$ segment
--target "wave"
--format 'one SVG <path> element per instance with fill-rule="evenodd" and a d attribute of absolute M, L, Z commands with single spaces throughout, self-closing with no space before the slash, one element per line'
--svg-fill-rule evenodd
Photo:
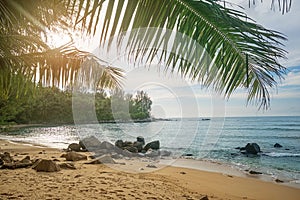
<path fill-rule="evenodd" d="M 268 153 L 264 153 L 262 154 L 270 157 L 300 157 L 300 153 L 295 153 L 297 154 L 293 153 L 283 153 L 275 152 L 272 152 Z"/>

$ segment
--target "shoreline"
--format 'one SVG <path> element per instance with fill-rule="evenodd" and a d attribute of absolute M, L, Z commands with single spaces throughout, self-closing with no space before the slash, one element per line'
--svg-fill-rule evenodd
<path fill-rule="evenodd" d="M 124 162 L 126 164 L 108 165 L 87 165 L 80 161 L 74 162 L 77 170 L 62 170 L 59 172 L 45 173 L 47 172 L 36 172 L 32 169 L 1 170 L 0 177 L 0 181 L 6 184 L 1 184 L 0 189 L 1 193 L 0 198 L 16 197 L 20 199 L 37 198 L 59 198 L 63 199 L 74 198 L 97 198 L 104 199 L 108 198 L 115 199 L 138 199 L 200 199 L 206 195 L 209 199 L 298 199 L 300 195 L 300 189 L 289 186 L 285 184 L 266 181 L 255 176 L 251 177 L 234 173 L 242 173 L 237 170 L 216 162 L 200 161 L 188 159 L 179 159 L 171 166 L 165 166 L 164 163 L 170 161 L 163 159 L 159 161 L 155 160 L 136 159 L 122 160 L 115 160 L 120 163 Z M 37 144 L 30 144 L 22 142 L 14 142 L 0 139 L 0 153 L 7 151 L 19 158 L 28 154 L 31 158 L 39 157 L 51 159 L 55 158 L 62 162 L 64 161 L 59 156 L 64 152 L 59 149 L 45 147 Z M 36 182 L 40 196 L 33 196 L 37 191 L 30 189 Z M 137 173 L 127 173 L 125 168 L 134 169 Z M 149 164 L 156 165 L 157 169 L 147 167 Z M 72 192 L 73 198 L 70 194 L 70 187 Z M 191 166 L 197 166 L 195 170 Z M 197 161 L 197 165 L 193 164 Z"/>
<path fill-rule="evenodd" d="M 161 158 L 157 164 L 161 165 L 161 168 L 168 167 L 175 167 L 184 168 L 202 171 L 209 172 L 217 173 L 244 178 L 257 179 L 268 182 L 282 185 L 295 188 L 300 189 L 300 182 L 295 182 L 295 180 L 288 179 L 285 177 L 278 178 L 278 176 L 270 174 L 263 173 L 258 171 L 259 174 L 250 174 L 249 171 L 256 171 L 250 168 L 245 169 L 245 168 L 235 165 L 231 163 L 227 163 L 220 161 L 205 159 L 200 159 L 189 157 L 185 157 L 183 156 L 175 159 L 168 157 L 170 158 Z M 0 144 L 2 140 L 7 141 L 13 144 L 13 143 L 22 145 L 30 147 L 44 148 L 58 150 L 63 152 L 63 148 L 51 147 L 49 146 L 28 141 L 16 140 L 4 138 L 0 138 Z M 136 173 L 136 171 L 128 170 L 129 173 Z M 278 183 L 276 179 L 281 181 Z M 137 160 L 139 158 L 132 158 Z M 66 142 L 66 148 L 68 145 Z M 127 161 L 122 159 L 121 159 L 123 161 Z M 1 147 L 0 150 L 1 153 Z"/>

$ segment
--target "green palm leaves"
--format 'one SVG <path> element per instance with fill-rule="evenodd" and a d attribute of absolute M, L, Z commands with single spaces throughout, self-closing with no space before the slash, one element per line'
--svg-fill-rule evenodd
<path fill-rule="evenodd" d="M 133 56 L 137 61 L 142 55 L 149 63 L 158 54 L 158 50 L 168 43 L 173 42 L 172 53 L 165 51 L 159 54 L 160 61 L 166 63 L 167 67 L 177 71 L 186 77 L 212 88 L 228 97 L 239 87 L 248 88 L 248 101 L 256 104 L 265 108 L 269 108 L 270 97 L 269 90 L 276 86 L 276 82 L 285 72 L 285 68 L 278 62 L 278 58 L 285 58 L 286 53 L 281 42 L 286 39 L 281 33 L 264 28 L 250 19 L 243 13 L 231 8 L 225 7 L 216 0 L 145 0 L 115 1 L 107 0 L 104 7 L 103 1 L 94 0 L 92 7 L 88 3 L 78 6 L 81 11 L 77 16 L 76 22 L 87 29 L 88 33 L 95 33 L 98 27 L 101 31 L 101 43 L 112 35 L 142 28 L 141 33 L 144 37 L 138 37 L 140 31 L 135 31 L 126 42 L 129 50 L 138 49 L 143 49 L 151 43 L 153 47 L 151 51 L 140 51 Z M 190 38 L 202 47 L 207 55 L 203 56 L 203 51 L 197 49 L 195 43 L 171 41 L 171 37 L 166 37 L 160 28 L 154 33 L 151 27 L 155 27 L 173 30 Z M 106 12 L 104 23 L 97 26 L 97 16 L 99 12 Z M 204 58 L 210 56 L 209 62 Z M 118 41 L 122 43 L 122 36 Z M 187 56 L 193 59 L 186 60 Z M 82 17 L 81 13 L 85 13 Z"/>
<path fill-rule="evenodd" d="M 72 46 L 72 44 L 67 44 L 55 49 L 51 49 L 44 41 L 49 31 L 69 29 L 70 27 L 72 16 L 66 7 L 68 2 L 52 0 L 51 1 L 43 0 L 30 0 L 26 1 L 18 0 L 0 0 L 0 84 L 1 92 L 6 91 L 2 94 L 7 98 L 11 95 L 19 97 L 15 94 L 15 90 L 21 93 L 30 87 L 22 87 L 25 85 L 31 85 L 32 81 L 46 86 L 67 87 L 72 87 L 82 63 L 86 60 L 90 60 L 93 64 L 102 69 L 103 73 L 102 81 L 98 81 L 98 87 L 106 87 L 113 88 L 120 87 L 120 80 L 122 77 L 122 71 L 112 67 L 108 67 L 98 62 L 94 56 L 87 52 L 80 51 Z M 13 87 L 16 81 L 21 87 Z"/>
<path fill-rule="evenodd" d="M 122 70 L 111 67 L 86 52 L 82 52 L 68 45 L 52 50 L 42 41 L 41 35 L 45 33 L 45 29 L 66 28 L 71 26 L 76 29 L 80 28 L 88 34 L 96 34 L 97 30 L 101 31 L 99 36 L 102 44 L 113 35 L 119 35 L 118 42 L 122 43 L 123 37 L 121 33 L 134 30 L 126 42 L 126 46 L 130 52 L 136 49 L 141 49 L 131 54 L 137 62 L 142 58 L 148 62 L 152 62 L 155 57 L 165 64 L 167 68 L 178 72 L 183 76 L 212 88 L 228 97 L 238 88 L 248 88 L 248 101 L 253 102 L 265 108 L 269 107 L 270 97 L 269 90 L 276 86 L 276 82 L 285 73 L 285 68 L 278 62 L 278 58 L 285 58 L 286 53 L 281 42 L 286 39 L 281 33 L 264 28 L 248 18 L 244 13 L 222 5 L 223 1 L 217 0 L 100 0 L 36 1 L 32 0 L 24 1 L 10 1 L 0 0 L 0 27 L 0 67 L 13 74 L 17 71 L 27 76 L 31 80 L 37 80 L 48 85 L 63 86 L 72 82 L 78 74 L 79 66 L 88 59 L 90 65 L 84 74 L 93 69 L 93 65 L 101 67 L 101 78 L 97 83 L 101 87 L 111 87 L 120 86 L 120 80 L 123 74 Z M 176 41 L 163 30 L 170 30 L 178 33 L 175 38 L 182 37 L 182 40 Z M 280 8 L 285 10 L 290 7 L 290 1 L 283 0 Z M 172 53 L 165 50 L 159 51 L 165 46 L 171 44 Z M 186 42 L 185 37 L 190 38 L 192 42 Z M 145 49 L 151 43 L 152 49 Z M 99 19 L 103 12 L 104 19 Z"/>

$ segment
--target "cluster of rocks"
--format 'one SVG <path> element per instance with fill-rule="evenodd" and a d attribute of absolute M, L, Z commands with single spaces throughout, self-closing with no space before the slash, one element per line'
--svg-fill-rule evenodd
<path fill-rule="evenodd" d="M 144 138 L 140 136 L 134 142 L 130 141 L 116 140 L 115 144 L 105 141 L 101 142 L 94 136 L 89 136 L 79 141 L 79 143 L 73 143 L 68 146 L 67 151 L 82 152 L 88 151 L 95 153 L 94 157 L 98 157 L 100 156 L 110 154 L 113 158 L 130 157 L 142 157 L 146 156 L 147 157 L 170 156 L 171 152 L 163 150 L 160 150 L 160 142 L 157 140 L 150 142 L 146 144 Z"/>
<path fill-rule="evenodd" d="M 30 156 L 26 155 L 23 159 L 19 160 L 16 160 L 7 152 L 2 153 L 4 154 L 0 153 L 0 169 L 9 169 L 26 168 L 30 168 L 34 169 L 39 172 L 54 172 L 59 171 L 62 169 L 76 169 L 75 165 L 72 163 L 63 163 L 57 164 L 55 161 L 46 159 L 30 159 Z"/>
<path fill-rule="evenodd" d="M 33 163 L 30 159 L 30 158 L 31 157 L 27 156 L 21 160 L 14 160 L 12 156 L 7 152 L 3 152 L 5 153 L 0 153 L 0 169 L 10 169 L 23 168 L 31 166 Z"/>
<path fill-rule="evenodd" d="M 240 150 L 241 153 L 244 154 L 249 155 L 249 154 L 253 155 L 257 155 L 257 154 L 262 152 L 260 146 L 256 143 L 249 143 L 244 147 L 240 147 L 234 148 Z M 281 148 L 284 146 L 280 145 L 282 144 L 276 143 L 274 144 L 274 148 Z M 288 150 L 290 149 L 285 149 Z"/>

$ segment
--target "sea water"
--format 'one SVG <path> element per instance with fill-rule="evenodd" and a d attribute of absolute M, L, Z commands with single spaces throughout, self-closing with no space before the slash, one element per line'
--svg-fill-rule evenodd
<path fill-rule="evenodd" d="M 300 117 L 229 117 L 227 118 L 213 118 L 209 120 L 204 120 L 200 118 L 178 119 L 165 120 L 141 123 L 111 123 L 80 125 L 46 127 L 24 128 L 16 131 L 5 133 L 1 133 L 0 138 L 14 140 L 36 143 L 52 147 L 61 148 L 66 148 L 69 143 L 76 142 L 81 139 L 90 135 L 94 135 L 101 141 L 109 141 L 113 143 L 119 139 L 133 141 L 139 136 L 143 136 L 147 142 L 155 140 L 160 140 L 161 148 L 172 152 L 175 159 L 186 155 L 194 159 L 215 161 L 231 165 L 244 170 L 254 170 L 290 182 L 300 184 Z M 243 147 L 248 143 L 256 143 L 260 146 L 262 153 L 256 156 L 248 156 L 240 153 L 237 147 Z M 283 148 L 274 148 L 275 143 L 281 144 Z"/>

